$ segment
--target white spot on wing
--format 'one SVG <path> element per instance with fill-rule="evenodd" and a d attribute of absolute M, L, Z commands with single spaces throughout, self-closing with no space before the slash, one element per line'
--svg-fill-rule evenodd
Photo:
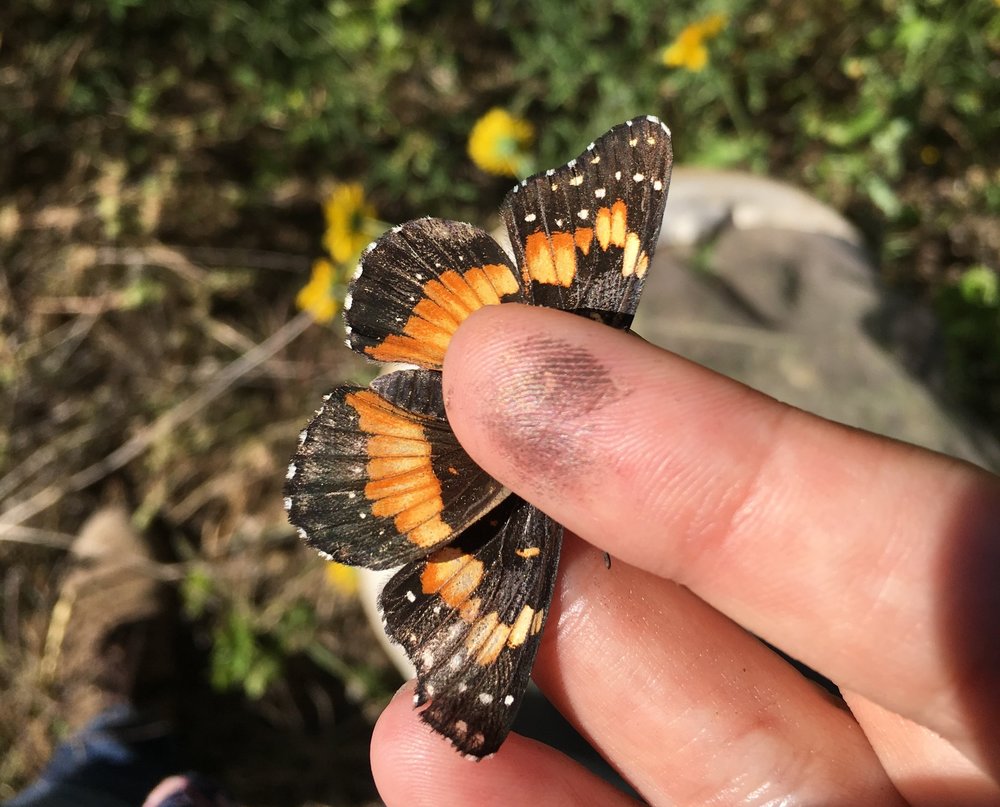
<path fill-rule="evenodd" d="M 503 702 L 505 706 L 510 706 L 512 705 L 514 701 L 514 697 L 512 695 L 508 695 L 504 698 Z"/>
<path fill-rule="evenodd" d="M 580 219 L 584 220 L 588 218 L 589 214 L 589 209 L 584 208 L 580 210 L 577 214 Z"/>
<path fill-rule="evenodd" d="M 633 175 L 633 181 L 637 183 L 642 182 L 645 178 L 645 176 L 641 173 L 638 172 Z"/>
<path fill-rule="evenodd" d="M 606 196 L 606 189 L 602 187 L 602 188 L 595 189 L 594 193 L 596 198 L 602 199 Z"/>
<path fill-rule="evenodd" d="M 524 221 L 530 223 L 535 221 L 537 217 L 535 213 L 529 213 L 524 216 Z"/>
<path fill-rule="evenodd" d="M 412 590 L 408 590 L 405 595 L 406 599 L 411 603 L 416 602 L 416 596 Z"/>
<path fill-rule="evenodd" d="M 493 700 L 493 696 L 489 693 L 483 692 L 479 694 L 478 699 L 481 703 L 486 704 L 490 704 Z"/>
<path fill-rule="evenodd" d="M 290 480 L 294 478 L 297 472 L 297 466 L 295 462 L 289 464 L 286 474 L 286 479 Z"/>

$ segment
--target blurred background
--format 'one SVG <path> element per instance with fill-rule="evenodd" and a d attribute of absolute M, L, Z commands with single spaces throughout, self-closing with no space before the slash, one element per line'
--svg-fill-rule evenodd
<path fill-rule="evenodd" d="M 988 432 L 1000 433 L 1000 1 L 913 0 L 653 2 L 649 0 L 581 0 L 577 3 L 284 0 L 263 4 L 182 0 L 10 0 L 0 12 L 0 466 L 0 799 L 25 785 L 68 729 L 63 684 L 51 662 L 52 622 L 73 536 L 89 513 L 108 502 L 124 505 L 163 563 L 173 596 L 183 693 L 180 731 L 194 762 L 249 805 L 364 804 L 376 802 L 367 766 L 371 722 L 399 682 L 357 606 L 353 573 L 324 563 L 300 545 L 284 518 L 280 488 L 296 436 L 328 387 L 343 381 L 367 382 L 374 370 L 343 347 L 338 311 L 359 250 L 389 224 L 428 214 L 495 227 L 497 207 L 516 176 L 563 163 L 612 125 L 639 114 L 657 114 L 671 126 L 679 165 L 742 169 L 791 183 L 838 210 L 862 233 L 881 283 L 922 306 L 942 360 L 941 389 Z"/>

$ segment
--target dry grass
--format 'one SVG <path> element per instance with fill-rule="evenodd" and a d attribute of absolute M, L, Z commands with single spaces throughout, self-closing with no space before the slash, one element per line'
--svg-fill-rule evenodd
<path fill-rule="evenodd" d="M 8 796 L 36 773 L 74 718 L 64 711 L 65 679 L 42 675 L 49 623 L 69 561 L 66 547 L 86 516 L 105 502 L 124 503 L 155 546 L 163 575 L 177 591 L 183 689 L 181 734 L 196 764 L 222 779 L 247 804 L 366 803 L 374 798 L 367 772 L 367 733 L 393 678 L 355 602 L 326 583 L 320 560 L 301 546 L 284 519 L 280 487 L 296 435 L 326 387 L 363 371 L 333 331 L 311 325 L 291 305 L 306 272 L 313 219 L 308 213 L 298 222 L 276 203 L 275 219 L 293 222 L 273 238 L 303 249 L 180 249 L 154 241 L 138 247 L 91 247 L 93 231 L 102 229 L 100 193 L 83 191 L 75 204 L 58 208 L 22 201 L 10 207 L 19 219 L 2 244 L 6 266 L 0 291 L 3 439 L 0 457 L 2 644 L 0 648 L 0 797 Z M 278 665 L 261 697 L 211 687 L 213 651 L 234 619 Z M 281 616 L 305 607 L 306 625 L 289 629 Z M 311 200 L 290 198 L 308 212 Z M 231 232 L 219 242 L 242 240 Z"/>

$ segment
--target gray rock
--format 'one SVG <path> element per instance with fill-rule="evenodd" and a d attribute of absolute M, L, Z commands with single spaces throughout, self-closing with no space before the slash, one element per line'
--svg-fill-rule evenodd
<path fill-rule="evenodd" d="M 661 238 L 634 327 L 646 339 L 795 406 L 836 421 L 930 448 L 987 467 L 1000 468 L 1000 448 L 987 434 L 941 402 L 929 389 L 939 347 L 925 312 L 904 303 L 882 288 L 857 232 L 833 211 L 796 189 L 747 174 L 676 169 Z M 905 331 L 924 333 L 923 340 L 890 338 Z"/>

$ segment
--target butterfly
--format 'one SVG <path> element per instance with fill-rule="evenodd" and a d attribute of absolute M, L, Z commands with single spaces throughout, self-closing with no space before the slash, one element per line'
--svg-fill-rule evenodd
<path fill-rule="evenodd" d="M 523 699 L 553 593 L 563 528 L 480 469 L 464 451 L 449 427 L 441 386 L 442 363 L 452 334 L 468 315 L 482 306 L 511 302 L 560 308 L 624 329 L 631 324 L 660 229 L 672 166 L 671 132 L 650 115 L 617 125 L 567 164 L 520 181 L 500 207 L 513 248 L 513 259 L 487 232 L 465 223 L 425 217 L 392 228 L 364 251 L 344 304 L 348 347 L 375 361 L 410 365 L 377 378 L 366 388 L 340 385 L 325 396 L 321 407 L 301 434 L 286 475 L 285 508 L 303 540 L 330 560 L 375 569 L 400 568 L 386 585 L 378 601 L 387 635 L 404 648 L 418 672 L 414 702 L 422 719 L 468 757 L 479 760 L 496 752 L 508 734 Z"/>

